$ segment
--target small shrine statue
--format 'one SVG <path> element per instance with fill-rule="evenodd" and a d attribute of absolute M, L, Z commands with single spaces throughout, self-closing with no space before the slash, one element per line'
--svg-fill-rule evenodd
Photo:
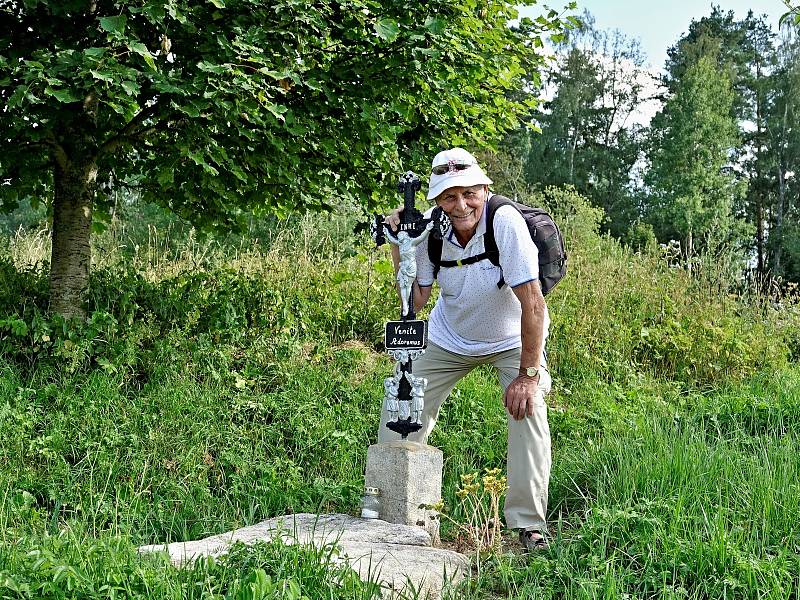
<path fill-rule="evenodd" d="M 397 420 L 400 408 L 398 400 L 399 386 L 398 380 L 394 377 L 388 377 L 384 379 L 384 387 L 385 393 L 384 400 L 389 419 L 391 421 Z"/>
<path fill-rule="evenodd" d="M 393 257 L 397 259 L 396 280 L 401 301 L 401 320 L 387 322 L 384 340 L 387 352 L 395 362 L 393 375 L 384 380 L 383 408 L 387 416 L 386 427 L 406 440 L 408 435 L 421 430 L 424 405 L 424 392 L 428 382 L 423 378 L 413 377 L 412 362 L 424 354 L 427 341 L 427 322 L 416 318 L 413 302 L 413 285 L 417 275 L 417 250 L 433 231 L 438 240 L 449 228 L 449 222 L 444 212 L 437 206 L 428 217 L 415 208 L 415 194 L 421 189 L 421 183 L 417 175 L 409 171 L 399 178 L 398 190 L 404 197 L 403 208 L 389 217 L 375 213 L 369 224 L 370 234 L 378 247 L 387 242 L 397 246 L 397 253 L 392 250 Z M 386 224 L 387 217 L 393 226 Z"/>
<path fill-rule="evenodd" d="M 405 377 L 409 381 L 411 388 L 412 401 L 410 410 L 413 423 L 421 424 L 421 418 L 424 405 L 424 392 L 427 386 L 428 380 L 422 377 L 417 377 L 409 373 L 405 373 Z"/>
<path fill-rule="evenodd" d="M 402 306 L 402 316 L 407 316 L 409 312 L 409 303 L 412 287 L 417 274 L 416 253 L 416 247 L 425 240 L 435 225 L 431 220 L 418 237 L 413 238 L 405 231 L 400 231 L 396 236 L 392 234 L 389 228 L 384 225 L 384 234 L 390 242 L 398 246 L 400 257 L 399 266 L 396 278 L 399 286 Z"/>

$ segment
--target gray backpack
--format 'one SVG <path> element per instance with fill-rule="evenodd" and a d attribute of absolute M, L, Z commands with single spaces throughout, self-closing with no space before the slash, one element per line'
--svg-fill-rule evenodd
<path fill-rule="evenodd" d="M 447 268 L 470 264 L 486 259 L 496 266 L 500 266 L 499 255 L 493 228 L 494 215 L 500 206 L 511 205 L 523 216 L 532 239 L 538 250 L 539 278 L 543 295 L 547 295 L 565 275 L 567 258 L 562 234 L 550 215 L 542 209 L 526 206 L 501 195 L 493 194 L 488 203 L 487 227 L 484 239 L 485 252 L 457 261 L 441 260 L 442 240 L 441 236 L 431 235 L 428 240 L 428 256 L 434 267 L 434 278 L 436 278 L 441 267 Z M 505 283 L 502 274 L 497 284 L 501 289 Z"/>

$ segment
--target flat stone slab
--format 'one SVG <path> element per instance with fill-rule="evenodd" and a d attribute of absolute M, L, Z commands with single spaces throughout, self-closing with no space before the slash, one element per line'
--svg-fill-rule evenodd
<path fill-rule="evenodd" d="M 139 553 L 167 551 L 173 564 L 182 565 L 202 556 L 218 556 L 226 553 L 229 547 L 236 542 L 248 544 L 280 538 L 285 544 L 312 544 L 318 547 L 334 543 L 341 551 L 336 561 L 346 561 L 361 577 L 378 583 L 387 590 L 402 591 L 410 584 L 415 590 L 422 590 L 420 597 L 438 598 L 446 581 L 453 583 L 460 581 L 469 571 L 470 563 L 466 556 L 452 551 L 432 548 L 430 535 L 421 527 L 393 524 L 380 520 L 369 520 L 342 514 L 327 514 L 319 515 L 303 513 L 273 518 L 260 523 L 196 541 L 138 547 Z"/>
<path fill-rule="evenodd" d="M 439 600 L 444 585 L 454 585 L 463 579 L 470 571 L 470 560 L 465 556 L 453 551 L 428 547 L 388 543 L 368 544 L 356 542 L 341 544 L 342 551 L 349 565 L 357 572 L 362 580 L 369 580 L 377 582 L 388 592 L 403 592 L 410 584 L 414 591 L 419 591 L 419 599 Z"/>

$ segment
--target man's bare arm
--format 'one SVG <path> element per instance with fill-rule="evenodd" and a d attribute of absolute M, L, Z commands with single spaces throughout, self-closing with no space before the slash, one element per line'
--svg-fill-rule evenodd
<path fill-rule="evenodd" d="M 520 302 L 522 309 L 521 325 L 522 353 L 520 363 L 520 370 L 531 367 L 540 367 L 543 348 L 544 325 L 546 306 L 541 290 L 540 284 L 537 280 L 524 283 L 512 289 Z"/>
<path fill-rule="evenodd" d="M 528 367 L 540 367 L 543 348 L 544 320 L 546 306 L 538 280 L 527 282 L 512 289 L 519 300 L 522 308 L 521 323 L 521 333 L 522 347 L 520 363 L 520 375 L 510 384 L 505 393 L 504 400 L 506 408 L 513 417 L 518 420 L 533 414 L 534 406 L 534 400 L 538 386 L 538 378 L 532 378 L 525 375 L 523 370 Z"/>

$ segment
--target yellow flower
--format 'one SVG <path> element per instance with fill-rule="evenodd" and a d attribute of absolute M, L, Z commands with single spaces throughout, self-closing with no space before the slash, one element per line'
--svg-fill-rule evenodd
<path fill-rule="evenodd" d="M 462 474 L 461 477 L 462 484 L 467 485 L 471 484 L 477 477 L 477 473 L 473 473 L 469 474 Z"/>

